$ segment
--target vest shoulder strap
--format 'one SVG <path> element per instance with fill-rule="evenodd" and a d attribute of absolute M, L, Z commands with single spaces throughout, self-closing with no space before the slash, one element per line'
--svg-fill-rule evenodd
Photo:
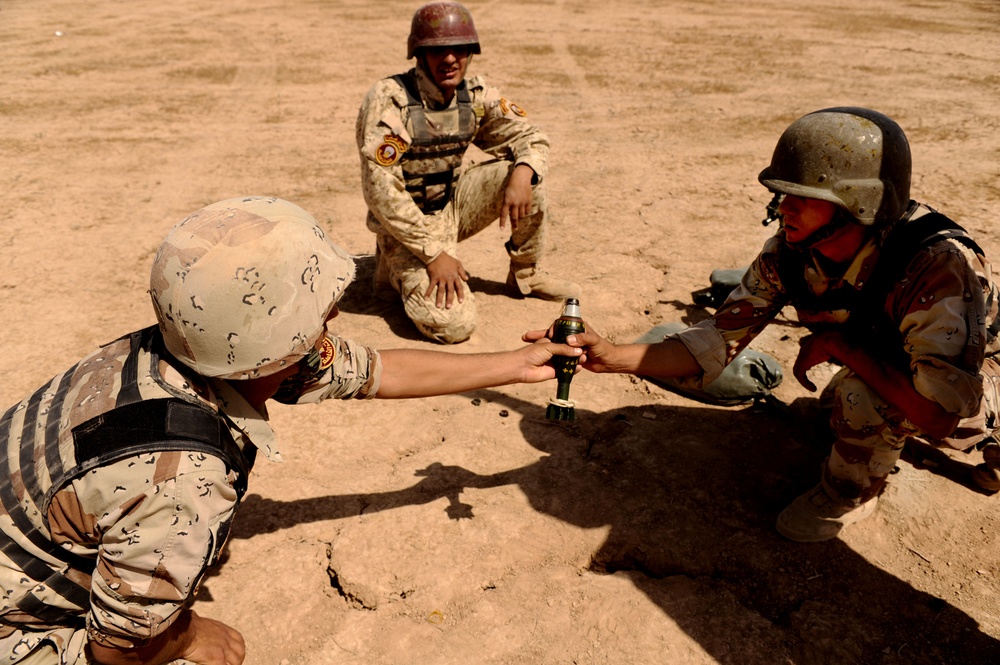
<path fill-rule="evenodd" d="M 961 243 L 979 255 L 986 255 L 980 247 L 960 225 L 944 215 L 935 211 L 926 215 L 899 225 L 890 232 L 880 248 L 878 260 L 872 273 L 861 289 L 862 299 L 874 306 L 881 306 L 892 287 L 902 276 L 907 267 L 921 250 L 942 240 L 952 239 Z"/>
<path fill-rule="evenodd" d="M 415 77 L 408 73 L 398 74 L 390 77 L 401 86 L 406 94 L 412 127 L 411 143 L 415 146 L 432 146 L 448 144 L 456 141 L 463 142 L 470 140 L 475 130 L 474 114 L 471 97 L 465 79 L 461 82 L 455 92 L 459 111 L 459 125 L 462 129 L 462 133 L 456 137 L 449 136 L 439 137 L 433 136 L 428 125 L 421 94 Z"/>
<path fill-rule="evenodd" d="M 235 442 L 222 416 L 207 408 L 176 398 L 162 398 L 123 405 L 79 425 L 72 430 L 77 467 L 67 471 L 66 478 L 73 478 L 87 471 L 134 455 L 154 452 L 187 450 L 209 454 L 223 459 L 229 468 L 237 473 L 236 489 L 240 499 L 246 493 L 247 479 L 256 452 L 255 448 L 245 454 Z M 58 490 L 54 484 L 51 493 Z"/>

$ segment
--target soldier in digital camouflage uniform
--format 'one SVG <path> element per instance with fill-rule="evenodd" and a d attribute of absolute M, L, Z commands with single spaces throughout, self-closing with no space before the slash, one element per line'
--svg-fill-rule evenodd
<path fill-rule="evenodd" d="M 282 461 L 267 419 L 266 399 L 303 404 L 322 400 L 415 397 L 555 377 L 547 363 L 553 352 L 580 354 L 564 345 L 534 345 L 512 352 L 479 356 L 403 350 L 378 351 L 340 337 L 329 328 L 338 300 L 354 275 L 353 259 L 327 239 L 308 212 L 279 198 L 248 197 L 216 203 L 193 214 L 171 230 L 154 259 L 149 289 L 159 324 L 127 335 L 100 348 L 5 412 L 0 424 L 0 664 L 141 663 L 191 662 L 212 665 L 237 665 L 244 661 L 244 638 L 235 630 L 189 609 L 206 568 L 218 561 L 258 449 L 270 461 Z"/>
<path fill-rule="evenodd" d="M 443 343 L 459 343 L 469 338 L 476 325 L 475 297 L 465 284 L 469 276 L 458 256 L 458 244 L 500 219 L 501 230 L 509 219 L 512 233 L 505 246 L 511 262 L 506 287 L 514 297 L 530 296 L 555 300 L 580 296 L 579 285 L 552 277 L 540 269 L 549 217 L 544 181 L 549 145 L 547 137 L 525 120 L 526 112 L 479 77 L 464 79 L 473 54 L 480 53 L 479 39 L 469 11 L 457 2 L 434 2 L 421 6 L 413 15 L 407 58 L 416 58 L 416 66 L 408 72 L 378 81 L 364 98 L 357 121 L 356 136 L 360 153 L 363 190 L 368 209 L 367 225 L 377 236 L 375 290 L 385 298 L 402 298 L 405 312 L 424 336 Z M 490 159 L 459 172 L 470 144 L 482 149 Z"/>
<path fill-rule="evenodd" d="M 973 471 L 973 479 L 986 491 L 1000 491 L 1000 448 L 993 437 L 998 421 L 998 294 L 988 260 L 968 234 L 949 219 L 910 198 L 911 161 L 908 141 L 896 122 L 872 110 L 845 107 L 820 110 L 798 119 L 780 136 L 770 164 L 758 177 L 779 199 L 780 230 L 768 240 L 740 284 L 711 318 L 652 345 L 614 346 L 589 331 L 570 342 L 588 347 L 585 368 L 600 372 L 630 372 L 645 376 L 684 377 L 692 388 L 710 383 L 787 304 L 795 307 L 799 321 L 814 333 L 804 338 L 793 372 L 802 385 L 815 391 L 806 371 L 825 361 L 843 366 L 823 395 L 832 403 L 831 426 L 836 439 L 816 487 L 793 502 L 778 516 L 777 529 L 792 541 L 811 542 L 834 538 L 843 527 L 870 515 L 908 437 L 917 436 L 961 450 L 982 449 L 984 461 Z M 538 338 L 544 332 L 534 331 L 524 339 Z"/>

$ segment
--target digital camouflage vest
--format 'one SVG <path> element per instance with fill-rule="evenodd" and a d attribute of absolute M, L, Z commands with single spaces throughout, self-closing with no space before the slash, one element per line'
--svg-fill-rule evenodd
<path fill-rule="evenodd" d="M 78 555 L 52 542 L 48 521 L 48 507 L 57 492 L 86 471 L 135 455 L 165 451 L 196 451 L 220 457 L 238 474 L 237 493 L 242 498 L 252 460 L 241 453 L 224 421 L 209 405 L 164 383 L 157 368 L 163 351 L 161 335 L 155 326 L 125 336 L 99 349 L 10 409 L 0 419 L 0 565 L 18 570 L 38 584 L 0 618 L 0 623 L 32 624 L 41 627 L 82 625 L 89 603 L 89 581 L 94 570 L 95 558 Z"/>
<path fill-rule="evenodd" d="M 451 198 L 456 169 L 461 165 L 464 155 L 477 131 L 478 124 L 466 82 L 462 82 L 456 91 L 457 106 L 438 111 L 425 108 L 415 79 L 407 73 L 391 77 L 406 91 L 411 143 L 406 151 L 402 154 L 401 163 L 407 190 L 419 208 L 426 214 L 441 210 Z"/>

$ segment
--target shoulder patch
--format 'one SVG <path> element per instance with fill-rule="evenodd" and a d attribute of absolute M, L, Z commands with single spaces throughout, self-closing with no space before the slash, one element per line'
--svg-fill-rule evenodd
<path fill-rule="evenodd" d="M 514 103 L 510 103 L 510 110 L 516 115 L 520 117 L 527 117 L 527 112 L 523 108 L 518 105 Z"/>
<path fill-rule="evenodd" d="M 322 346 L 319 352 L 320 356 L 320 369 L 324 370 L 330 367 L 334 362 L 336 358 L 336 349 L 334 344 L 328 337 L 324 337 Z"/>
<path fill-rule="evenodd" d="M 381 165 L 386 167 L 391 166 L 397 163 L 406 149 L 406 144 L 400 137 L 394 134 L 386 134 L 383 138 L 383 142 L 379 145 L 374 154 L 376 162 Z"/>

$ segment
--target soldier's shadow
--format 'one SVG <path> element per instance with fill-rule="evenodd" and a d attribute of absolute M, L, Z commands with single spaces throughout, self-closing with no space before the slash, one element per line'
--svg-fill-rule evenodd
<path fill-rule="evenodd" d="M 603 413 L 579 411 L 575 427 L 554 425 L 544 419 L 544 408 L 487 389 L 474 394 L 522 414 L 521 427 L 525 440 L 546 455 L 533 464 L 491 476 L 436 464 L 416 472 L 424 479 L 398 492 L 335 496 L 284 502 L 248 496 L 234 531 L 235 537 L 248 537 L 304 521 L 344 517 L 449 498 L 448 518 L 474 517 L 475 507 L 460 501 L 462 489 L 516 485 L 539 511 L 583 528 L 610 527 L 608 538 L 592 556 L 593 573 L 625 575 L 719 663 L 738 665 L 765 663 L 996 663 L 1000 641 L 980 631 L 975 620 L 944 600 L 920 591 L 867 561 L 839 539 L 808 546 L 784 541 L 773 529 L 774 518 L 787 502 L 815 483 L 826 449 L 809 443 L 812 433 L 800 422 L 761 409 L 655 405 L 623 408 Z"/>

